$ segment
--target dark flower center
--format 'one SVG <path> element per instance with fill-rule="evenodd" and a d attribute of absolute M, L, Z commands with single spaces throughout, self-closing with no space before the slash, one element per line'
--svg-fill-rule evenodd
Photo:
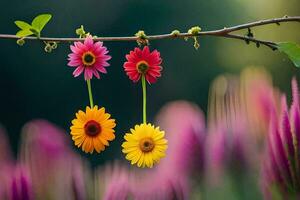
<path fill-rule="evenodd" d="M 96 60 L 95 57 L 95 55 L 91 52 L 88 52 L 84 53 L 82 57 L 82 62 L 83 60 L 84 65 L 89 66 L 94 64 Z"/>
<path fill-rule="evenodd" d="M 93 120 L 91 120 L 87 122 L 84 127 L 85 133 L 90 136 L 94 136 L 98 135 L 101 131 L 101 127 L 99 123 Z"/>
<path fill-rule="evenodd" d="M 155 145 L 154 146 L 154 142 L 152 138 L 147 138 L 149 137 L 141 139 L 139 144 L 141 151 L 145 152 L 146 153 L 152 151 Z"/>
<path fill-rule="evenodd" d="M 147 72 L 149 68 L 149 64 L 145 61 L 141 61 L 136 64 L 137 70 L 139 73 L 146 74 L 146 72 Z"/>

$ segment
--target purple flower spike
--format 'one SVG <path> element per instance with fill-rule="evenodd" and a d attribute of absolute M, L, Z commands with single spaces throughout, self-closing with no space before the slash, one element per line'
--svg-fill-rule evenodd
<path fill-rule="evenodd" d="M 290 122 L 289 119 L 289 115 L 287 106 L 286 102 L 286 98 L 284 95 L 282 98 L 282 109 L 281 114 L 282 112 L 281 121 L 281 131 L 280 131 L 283 145 L 288 154 L 288 158 L 290 161 L 292 165 L 294 165 L 295 147 L 294 149 L 293 140 L 293 136 L 291 130 Z"/>
<path fill-rule="evenodd" d="M 195 105 L 191 103 L 183 101 L 177 101 L 168 104 L 164 107 L 162 109 L 158 115 L 157 119 L 158 123 L 161 127 L 166 133 L 166 137 L 168 140 L 168 146 L 167 155 L 165 159 L 161 161 L 158 167 L 163 170 L 162 168 L 169 169 L 165 171 L 169 171 L 170 167 L 177 173 L 182 173 L 187 175 L 191 173 L 195 170 L 197 170 L 197 174 L 203 169 L 204 163 L 204 157 L 205 127 L 204 116 L 201 110 Z"/>
<path fill-rule="evenodd" d="M 300 118 L 299 99 L 299 94 L 298 87 L 296 79 L 293 79 L 292 82 L 292 90 L 293 100 L 290 111 L 291 130 L 294 136 L 296 141 L 298 141 L 296 150 L 298 151 L 294 153 L 297 155 L 296 156 L 296 160 L 298 167 L 300 163 L 300 142 Z M 299 170 L 298 168 L 298 172 L 299 174 Z"/>
<path fill-rule="evenodd" d="M 244 175 L 250 172 L 255 166 L 256 152 L 253 147 L 255 143 L 250 136 L 247 127 L 243 121 L 242 117 L 238 117 L 240 123 L 236 122 L 236 126 L 230 128 L 227 123 L 219 123 L 214 125 L 208 132 L 206 147 L 206 163 L 205 161 L 207 171 L 206 175 L 209 183 L 215 186 L 222 184 L 224 179 L 224 174 L 228 172 L 229 169 L 233 169 L 235 172 L 239 172 L 240 175 Z"/>
<path fill-rule="evenodd" d="M 23 137 L 21 160 L 26 167 L 30 170 L 35 198 L 42 199 L 46 193 L 50 199 L 75 199 L 72 197 L 77 195 L 78 199 L 82 192 L 78 186 L 84 183 L 78 183 L 74 184 L 74 180 L 80 181 L 80 174 L 75 171 L 82 163 L 78 162 L 78 159 L 72 151 L 68 142 L 67 134 L 62 130 L 51 123 L 44 120 L 34 120 L 25 125 L 22 137 Z M 51 190 L 56 192 L 48 192 Z"/>
<path fill-rule="evenodd" d="M 14 175 L 13 175 L 11 183 L 10 198 L 12 200 L 31 200 L 33 199 L 32 192 L 32 187 L 31 182 L 29 178 L 29 176 L 25 169 L 20 167 L 20 168 L 16 170 Z"/>
<path fill-rule="evenodd" d="M 300 165 L 299 149 L 300 145 L 300 123 L 299 100 L 299 93 L 297 83 L 295 79 L 292 80 L 292 89 L 293 101 L 290 110 L 287 107 L 285 95 L 282 98 L 280 115 L 272 114 L 270 125 L 266 152 L 264 158 L 262 173 L 262 185 L 265 199 L 273 199 L 279 196 L 283 199 L 289 199 L 291 198 L 296 199 L 300 198 L 300 173 L 299 169 Z"/>
<path fill-rule="evenodd" d="M 135 170 L 130 170 L 126 168 L 119 163 L 112 164 L 106 165 L 105 169 L 100 169 L 98 179 L 102 183 L 100 185 L 105 187 L 104 193 L 101 199 L 108 200 L 116 200 L 114 199 L 123 200 L 131 199 L 140 200 L 167 200 L 178 199 L 183 200 L 188 199 L 188 182 L 187 178 L 179 172 L 177 173 L 171 173 L 168 171 L 162 171 L 157 168 L 155 169 L 137 171 Z"/>

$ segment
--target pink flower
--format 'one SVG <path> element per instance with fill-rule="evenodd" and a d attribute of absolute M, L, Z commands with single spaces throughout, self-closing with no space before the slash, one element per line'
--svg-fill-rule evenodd
<path fill-rule="evenodd" d="M 79 76 L 84 70 L 84 76 L 85 80 L 87 80 L 92 79 L 93 75 L 97 78 L 99 79 L 100 77 L 98 71 L 102 73 L 107 73 L 106 69 L 104 68 L 109 66 L 109 63 L 107 61 L 111 59 L 111 56 L 107 55 L 108 51 L 106 47 L 105 46 L 104 47 L 102 42 L 94 42 L 91 36 L 89 36 L 85 39 L 84 43 L 80 42 L 74 42 L 74 45 L 69 46 L 72 52 L 72 53 L 68 55 L 68 66 L 72 67 L 76 67 L 76 68 L 73 73 L 74 77 L 75 77 Z"/>
<path fill-rule="evenodd" d="M 134 51 L 130 51 L 130 53 L 126 55 L 127 62 L 124 63 L 124 68 L 126 73 L 133 82 L 138 82 L 143 74 L 144 75 L 149 84 L 150 83 L 155 83 L 157 78 L 161 76 L 162 65 L 161 67 L 162 60 L 160 56 L 160 53 L 156 50 L 150 52 L 149 47 L 145 46 L 142 51 L 140 48 L 135 48 Z"/>
<path fill-rule="evenodd" d="M 159 113 L 157 117 L 157 121 L 160 126 L 166 133 L 166 137 L 168 140 L 168 145 L 167 156 L 158 164 L 158 169 L 162 171 L 173 171 L 174 174 L 191 175 L 197 173 L 202 172 L 204 166 L 205 154 L 205 149 L 204 148 L 206 131 L 205 130 L 205 122 L 204 115 L 200 108 L 194 104 L 186 101 L 176 101 L 168 104 L 163 107 Z"/>
<path fill-rule="evenodd" d="M 114 199 L 123 200 L 129 199 L 142 200 L 153 200 L 155 199 L 160 200 L 183 199 L 188 199 L 190 189 L 189 188 L 189 182 L 188 177 L 178 171 L 170 170 L 170 168 L 159 169 L 159 168 L 148 170 L 138 171 L 135 169 L 129 169 L 124 166 L 118 162 L 110 164 L 106 164 L 105 168 L 98 168 L 98 175 L 96 179 L 103 188 L 104 193 L 99 195 L 100 199 L 109 200 L 116 200 Z"/>
<path fill-rule="evenodd" d="M 220 121 L 212 126 L 208 131 L 205 147 L 206 152 L 205 157 L 205 165 L 207 180 L 209 184 L 214 187 L 220 186 L 225 183 L 226 177 L 226 173 L 228 173 L 229 169 L 233 169 L 236 175 L 242 177 L 252 173 L 256 166 L 257 157 L 257 153 L 254 148 L 255 142 L 249 133 L 249 129 L 243 115 L 239 115 L 236 120 L 232 119 L 222 122 Z M 228 121 L 236 124 L 233 126 L 229 126 Z"/>
<path fill-rule="evenodd" d="M 31 181 L 28 170 L 20 165 L 19 164 L 16 168 L 14 173 L 11 178 L 9 197 L 10 200 L 32 200 L 33 198 L 33 194 Z"/>
<path fill-rule="evenodd" d="M 78 190 L 78 185 L 82 184 L 79 178 L 75 177 L 76 173 L 76 168 L 80 166 L 77 155 L 72 152 L 67 135 L 63 130 L 48 121 L 42 120 L 34 120 L 29 122 L 24 126 L 22 134 L 22 142 L 20 158 L 22 164 L 28 168 L 31 177 L 34 194 L 34 199 L 39 199 L 39 197 L 44 197 L 46 193 L 49 199 L 80 199 L 81 191 Z M 50 187 L 54 192 L 49 192 Z M 74 180 L 79 181 L 75 184 Z M 76 198 L 72 196 L 76 194 Z M 76 174 L 80 177 L 82 175 Z"/>
<path fill-rule="evenodd" d="M 279 116 L 274 112 L 272 113 L 270 122 L 269 131 L 267 139 L 267 146 L 262 167 L 262 173 L 261 180 L 263 192 L 266 199 L 273 199 L 275 193 L 278 199 L 300 199 L 300 185 L 299 187 L 300 173 L 299 169 L 300 161 L 300 157 L 299 153 L 300 145 L 300 114 L 299 91 L 296 79 L 292 79 L 292 103 L 290 107 L 287 104 L 285 95 L 282 95 L 281 108 Z"/>

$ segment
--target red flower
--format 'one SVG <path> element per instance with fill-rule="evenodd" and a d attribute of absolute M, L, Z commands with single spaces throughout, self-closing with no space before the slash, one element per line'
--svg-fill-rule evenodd
<path fill-rule="evenodd" d="M 141 50 L 140 48 L 135 48 L 134 51 L 130 51 L 130 53 L 126 55 L 127 62 L 124 63 L 124 68 L 126 73 L 133 82 L 138 82 L 140 79 L 142 75 L 144 75 L 148 83 L 155 83 L 157 78 L 161 76 L 162 65 L 161 67 L 162 60 L 160 56 L 160 53 L 156 50 L 150 52 L 149 48 L 150 47 L 146 46 Z"/>

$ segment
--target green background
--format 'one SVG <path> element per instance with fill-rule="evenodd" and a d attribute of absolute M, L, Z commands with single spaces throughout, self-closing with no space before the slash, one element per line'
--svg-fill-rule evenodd
<path fill-rule="evenodd" d="M 97 36 L 129 36 L 142 29 L 148 34 L 155 34 L 168 33 L 175 29 L 185 32 L 192 26 L 199 25 L 204 30 L 217 29 L 256 20 L 286 15 L 300 15 L 300 0 L 253 0 L 249 1 L 239 0 L 208 1 L 202 0 L 171 1 L 115 0 L 87 0 L 83 1 L 65 0 L 57 1 L 53 0 L 33 1 L 10 0 L 1 2 L 0 33 L 16 34 L 18 28 L 12 23 L 16 20 L 30 21 L 37 15 L 43 13 L 50 13 L 54 16 L 42 32 L 42 36 L 63 37 L 76 37 L 74 30 L 83 24 L 86 30 Z M 67 66 L 67 54 L 70 53 L 69 44 L 59 44 L 58 49 L 51 53 L 44 52 L 42 43 L 37 41 L 27 41 L 23 47 L 18 46 L 14 40 L 8 40 L 0 39 L 0 46 L 0 123 L 6 127 L 15 153 L 17 150 L 21 129 L 24 124 L 32 119 L 41 118 L 47 119 L 68 131 L 70 123 L 78 109 L 84 109 L 88 102 L 87 88 L 82 76 L 76 78 L 72 78 L 72 68 Z M 250 65 L 264 67 L 272 74 L 275 85 L 289 94 L 291 77 L 298 75 L 299 71 L 285 56 L 264 47 L 257 49 L 254 44 L 248 45 L 241 41 L 221 38 L 203 37 L 200 40 L 200 47 L 198 51 L 194 49 L 192 40 L 186 41 L 180 39 L 151 41 L 151 49 L 158 49 L 161 53 L 164 68 L 162 77 L 148 89 L 148 117 L 150 121 L 154 120 L 155 115 L 164 104 L 172 100 L 183 99 L 195 102 L 206 112 L 209 83 L 218 75 L 224 73 L 237 73 L 244 68 Z M 117 121 L 116 134 L 117 138 L 106 151 L 100 154 L 88 155 L 80 153 L 91 160 L 95 164 L 121 157 L 120 145 L 125 132 L 135 124 L 141 122 L 142 115 L 141 92 L 141 85 L 132 83 L 125 74 L 122 66 L 125 60 L 125 55 L 136 46 L 136 42 L 105 42 L 112 56 L 107 75 L 103 75 L 100 80 L 92 80 L 95 103 L 106 108 Z M 294 23 L 280 26 L 272 25 L 253 30 L 256 37 L 276 41 L 292 41 L 300 43 L 300 23 Z"/>

